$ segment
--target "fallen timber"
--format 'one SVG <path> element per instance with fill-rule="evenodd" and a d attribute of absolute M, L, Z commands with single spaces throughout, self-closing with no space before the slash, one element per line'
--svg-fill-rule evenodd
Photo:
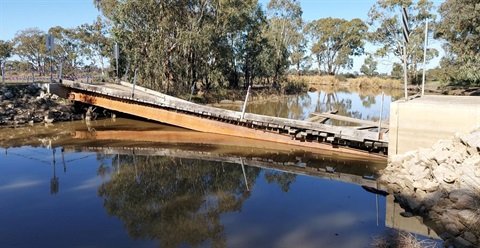
<path fill-rule="evenodd" d="M 388 134 L 383 134 L 379 140 L 377 133 L 366 130 L 359 130 L 348 127 L 338 127 L 319 123 L 245 113 L 243 117 L 241 112 L 222 109 L 197 104 L 154 91 L 149 89 L 123 82 L 119 84 L 94 85 L 64 80 L 62 85 L 68 88 L 70 99 L 116 111 L 202 132 L 215 133 L 261 140 L 266 140 L 285 144 L 331 150 L 339 150 L 343 152 L 361 154 L 372 156 L 385 156 L 388 149 Z"/>

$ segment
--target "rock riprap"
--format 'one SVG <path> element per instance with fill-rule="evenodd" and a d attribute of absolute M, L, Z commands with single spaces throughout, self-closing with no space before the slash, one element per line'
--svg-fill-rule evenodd
<path fill-rule="evenodd" d="M 31 84 L 29 85 L 24 85 L 8 86 L 0 88 L 0 125 L 19 125 L 23 124 L 44 122 L 48 123 L 62 121 L 79 120 L 83 119 L 81 114 L 76 114 L 74 104 L 53 94 L 45 94 L 45 92 L 35 85 Z"/>
<path fill-rule="evenodd" d="M 382 171 L 380 181 L 388 186 L 389 191 L 393 191 L 396 201 L 408 212 L 415 216 L 422 217 L 425 223 L 432 223 L 432 227 L 445 242 L 445 246 L 464 247 L 480 247 L 480 127 L 470 134 L 464 135 L 457 134 L 448 139 L 438 141 L 430 148 L 416 150 L 400 155 L 390 156 L 386 170 Z"/>

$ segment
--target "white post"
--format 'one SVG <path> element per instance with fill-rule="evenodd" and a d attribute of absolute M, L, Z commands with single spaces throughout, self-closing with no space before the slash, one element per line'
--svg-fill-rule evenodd
<path fill-rule="evenodd" d="M 381 140 L 382 139 L 381 134 L 381 128 L 383 115 L 383 111 L 384 97 L 384 92 L 382 92 L 382 97 L 380 113 L 378 129 L 378 140 Z"/>
<path fill-rule="evenodd" d="M 428 19 L 427 17 L 426 22 L 425 37 L 424 54 L 423 69 L 422 86 L 422 97 L 424 94 L 425 85 L 426 67 L 426 55 L 428 43 Z"/>
<path fill-rule="evenodd" d="M 407 84 L 408 79 L 407 72 L 407 51 L 406 47 L 407 43 L 405 42 L 404 41 L 403 53 L 404 71 L 404 85 L 405 101 L 408 101 Z"/>
<path fill-rule="evenodd" d="M 249 86 L 247 92 L 245 100 L 243 107 L 241 119 L 242 120 L 244 119 L 244 115 L 245 113 L 246 107 L 248 100 L 250 90 L 251 86 Z"/>

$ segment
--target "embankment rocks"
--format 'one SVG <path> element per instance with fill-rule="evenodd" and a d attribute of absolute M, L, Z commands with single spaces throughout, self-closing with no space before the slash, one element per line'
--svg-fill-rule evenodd
<path fill-rule="evenodd" d="M 395 199 L 402 207 L 415 216 L 420 216 L 427 222 L 433 223 L 433 228 L 444 241 L 446 246 L 463 247 L 480 247 L 480 127 L 473 132 L 462 136 L 458 134 L 448 139 L 438 141 L 430 148 L 413 151 L 400 155 L 392 156 L 389 160 L 387 168 L 382 173 L 380 181 L 387 185 L 388 189 L 394 193 Z"/>

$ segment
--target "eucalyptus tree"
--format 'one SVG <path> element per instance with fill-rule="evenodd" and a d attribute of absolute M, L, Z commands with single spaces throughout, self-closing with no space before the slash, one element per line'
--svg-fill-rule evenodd
<path fill-rule="evenodd" d="M 267 9 L 269 24 L 268 28 L 265 30 L 265 34 L 269 41 L 272 51 L 270 55 L 273 63 L 271 68 L 274 84 L 278 84 L 280 81 L 280 76 L 283 75 L 290 65 L 288 60 L 293 50 L 296 41 L 298 41 L 298 37 L 301 33 L 303 24 L 302 15 L 302 10 L 299 2 L 295 0 L 272 0 L 267 4 Z"/>
<path fill-rule="evenodd" d="M 13 52 L 20 57 L 20 59 L 27 62 L 31 64 L 34 69 L 38 71 L 42 75 L 45 71 L 44 67 L 45 61 L 47 54 L 46 47 L 45 32 L 37 28 L 29 28 L 27 29 L 18 31 L 15 36 L 13 40 Z"/>
<path fill-rule="evenodd" d="M 5 63 L 8 58 L 11 57 L 13 48 L 11 42 L 0 40 L 0 67 L 2 75 L 3 78 L 3 76 Z"/>
<path fill-rule="evenodd" d="M 378 0 L 370 10 L 368 14 L 368 19 L 367 23 L 370 25 L 371 31 L 369 37 L 372 43 L 381 47 L 376 51 L 376 55 L 382 57 L 387 57 L 393 55 L 403 62 L 403 50 L 404 42 L 401 9 L 406 8 L 409 18 L 408 24 L 410 32 L 409 41 L 406 46 L 407 54 L 408 73 L 411 82 L 415 83 L 419 83 L 418 71 L 418 67 L 424 60 L 423 50 L 424 46 L 424 32 L 427 18 L 432 25 L 437 17 L 432 13 L 433 9 L 433 3 L 427 0 L 420 0 L 415 2 L 411 0 Z M 438 51 L 432 48 L 428 48 L 426 60 L 427 62 L 438 56 Z M 432 29 L 429 29 L 429 34 L 433 34 Z"/>
<path fill-rule="evenodd" d="M 98 15 L 97 18 L 91 25 L 86 23 L 81 25 L 77 28 L 78 37 L 83 44 L 85 56 L 95 64 L 99 63 L 102 74 L 104 74 L 105 64 L 105 59 L 111 55 L 113 49 L 112 48 L 111 39 L 107 37 L 109 30 L 109 26 L 106 20 L 104 20 Z"/>
<path fill-rule="evenodd" d="M 84 43 L 82 43 L 78 29 L 79 28 L 64 28 L 60 26 L 56 26 L 49 29 L 49 33 L 51 33 L 55 39 L 55 46 L 54 53 L 58 63 L 62 63 L 66 62 L 69 67 L 74 68 L 83 65 L 83 59 L 85 55 L 85 47 Z"/>
<path fill-rule="evenodd" d="M 311 52 L 318 65 L 319 71 L 321 67 L 327 74 L 334 75 L 338 73 L 341 68 L 353 68 L 353 61 L 349 56 L 356 56 L 364 54 L 364 37 L 368 29 L 367 25 L 361 20 L 357 18 L 350 21 L 344 19 L 328 17 L 313 21 L 308 24 L 305 29 L 312 43 Z"/>
<path fill-rule="evenodd" d="M 250 20 L 258 5 L 257 0 L 240 1 L 212 0 L 177 1 L 159 1 L 149 0 L 145 1 L 133 0 L 102 0 L 93 2 L 101 10 L 105 17 L 112 21 L 112 40 L 120 44 L 122 52 L 130 61 L 130 72 L 139 69 L 138 79 L 152 88 L 159 89 L 169 92 L 172 87 L 178 93 L 184 92 L 196 83 L 202 83 L 207 88 L 222 86 L 237 86 L 241 73 L 241 63 L 244 51 L 240 49 L 243 41 L 242 37 L 247 31 Z"/>
<path fill-rule="evenodd" d="M 266 17 L 264 12 L 258 4 L 257 8 L 249 13 L 245 32 L 243 33 L 241 42 L 238 45 L 241 57 L 239 57 L 244 77 L 244 86 L 245 88 L 252 84 L 256 78 L 263 78 L 268 76 L 266 72 L 267 68 L 265 61 L 263 57 L 264 51 L 269 51 L 269 46 L 267 38 L 263 35 L 263 31 L 266 27 L 267 23 Z"/>
<path fill-rule="evenodd" d="M 373 76 L 378 75 L 377 68 L 378 62 L 373 58 L 372 54 L 367 54 L 369 55 L 365 58 L 364 63 L 361 67 L 360 70 L 360 72 L 367 76 Z"/>
<path fill-rule="evenodd" d="M 309 61 L 308 57 L 306 53 L 307 45 L 308 40 L 307 42 L 306 36 L 302 33 L 298 33 L 294 38 L 293 42 L 292 51 L 290 54 L 290 63 L 295 69 L 298 75 L 300 75 L 302 70 L 306 67 L 308 67 L 308 63 Z"/>
<path fill-rule="evenodd" d="M 0 65 L 5 62 L 5 60 L 12 56 L 13 47 L 12 46 L 11 42 L 2 40 L 0 40 Z"/>
<path fill-rule="evenodd" d="M 477 0 L 448 0 L 441 4 L 439 11 L 442 18 L 436 27 L 436 36 L 445 39 L 446 43 L 443 46 L 448 55 L 442 60 L 442 67 L 444 71 L 444 81 L 456 82 L 459 83 L 480 84 L 480 2 Z"/>

